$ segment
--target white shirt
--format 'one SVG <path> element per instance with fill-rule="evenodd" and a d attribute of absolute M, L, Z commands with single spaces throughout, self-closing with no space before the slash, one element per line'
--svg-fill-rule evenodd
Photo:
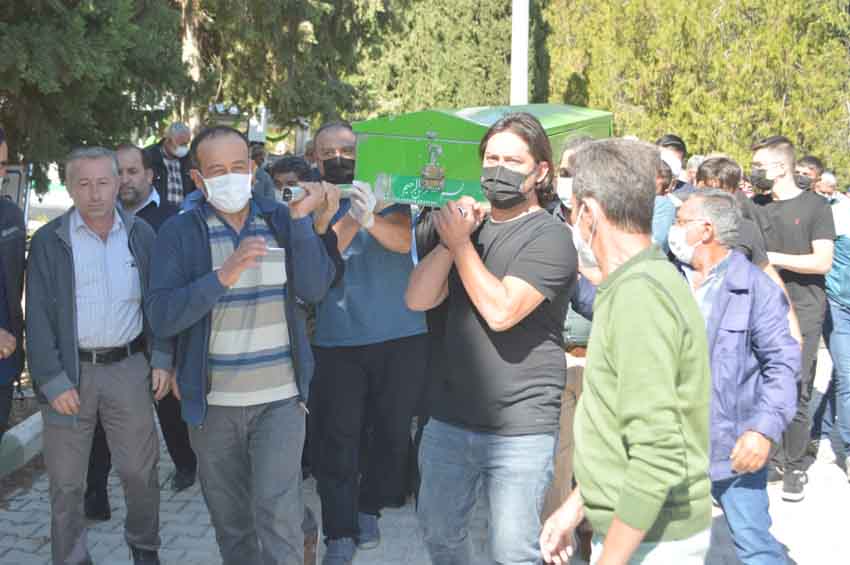
<path fill-rule="evenodd" d="M 140 273 L 129 248 L 128 233 L 120 216 L 116 211 L 112 228 L 105 242 L 87 226 L 78 211 L 74 210 L 71 215 L 71 239 L 74 261 L 78 346 L 82 349 L 93 349 L 117 347 L 127 344 L 141 334 L 143 326 Z"/>

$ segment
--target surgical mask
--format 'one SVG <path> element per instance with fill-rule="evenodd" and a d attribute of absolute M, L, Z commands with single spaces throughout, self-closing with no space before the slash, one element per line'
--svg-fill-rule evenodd
<path fill-rule="evenodd" d="M 342 157 L 334 157 L 334 158 L 323 160 L 322 163 L 324 171 L 323 180 L 333 184 L 350 184 L 354 180 L 355 160 Z"/>
<path fill-rule="evenodd" d="M 799 174 L 795 174 L 794 177 L 795 182 L 800 189 L 805 191 L 811 189 L 813 182 L 810 176 Z"/>
<path fill-rule="evenodd" d="M 668 243 L 670 250 L 677 259 L 681 262 L 689 265 L 692 263 L 696 248 L 700 244 L 690 245 L 687 241 L 687 232 L 685 226 L 675 225 L 670 227 L 668 234 Z"/>
<path fill-rule="evenodd" d="M 596 222 L 594 222 L 591 229 L 590 240 L 586 243 L 581 234 L 579 226 L 582 214 L 586 208 L 582 204 L 577 215 L 575 225 L 572 226 L 572 238 L 578 254 L 579 266 L 582 268 L 587 268 L 594 269 L 599 267 L 598 261 L 591 247 L 592 242 L 596 229 Z"/>
<path fill-rule="evenodd" d="M 189 146 L 187 145 L 181 145 L 176 147 L 175 153 L 174 153 L 176 157 L 181 159 L 188 155 L 189 151 Z"/>
<path fill-rule="evenodd" d="M 527 195 L 522 190 L 525 180 L 531 175 L 515 171 L 501 165 L 493 167 L 483 167 L 481 177 L 481 185 L 485 195 L 494 208 L 503 209 L 509 209 L 524 203 L 527 199 Z"/>
<path fill-rule="evenodd" d="M 230 173 L 203 180 L 208 191 L 207 201 L 215 208 L 225 213 L 236 213 L 244 209 L 251 196 L 251 174 Z"/>
<path fill-rule="evenodd" d="M 573 177 L 558 177 L 556 181 L 556 191 L 559 199 L 564 206 L 569 209 L 572 207 L 573 183 Z"/>
<path fill-rule="evenodd" d="M 751 170 L 750 179 L 753 186 L 763 192 L 768 192 L 772 191 L 775 180 L 767 178 L 766 168 L 753 168 Z"/>

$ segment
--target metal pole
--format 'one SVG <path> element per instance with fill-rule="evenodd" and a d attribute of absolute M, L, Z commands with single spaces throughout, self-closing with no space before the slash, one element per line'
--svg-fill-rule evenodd
<path fill-rule="evenodd" d="M 512 7 L 512 23 L 511 76 L 510 105 L 521 105 L 528 104 L 528 54 L 529 32 L 529 0 L 513 0 Z"/>

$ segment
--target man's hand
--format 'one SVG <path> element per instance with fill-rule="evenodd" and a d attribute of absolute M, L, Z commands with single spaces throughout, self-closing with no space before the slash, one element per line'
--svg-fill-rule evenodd
<path fill-rule="evenodd" d="M 238 247 L 225 261 L 218 271 L 218 278 L 222 285 L 229 288 L 236 284 L 242 273 L 249 268 L 253 268 L 258 265 L 257 258 L 266 255 L 267 251 L 266 239 L 260 237 L 245 237 Z"/>
<path fill-rule="evenodd" d="M 152 389 L 154 392 L 154 398 L 158 401 L 165 397 L 170 390 L 174 372 L 173 370 L 160 369 L 154 368 L 152 371 Z"/>
<path fill-rule="evenodd" d="M 314 227 L 316 232 L 321 235 L 326 232 L 333 218 L 339 209 L 340 203 L 340 189 L 335 185 L 323 181 L 322 184 L 324 191 L 324 199 L 314 211 Z"/>
<path fill-rule="evenodd" d="M 54 410 L 63 415 L 69 416 L 78 414 L 80 409 L 80 400 L 77 390 L 72 388 L 61 394 L 51 401 L 50 404 Z"/>
<path fill-rule="evenodd" d="M 289 203 L 290 215 L 292 219 L 299 219 L 307 216 L 321 205 L 324 201 L 325 183 L 306 182 L 299 185 L 306 191 L 306 196 L 298 201 Z"/>
<path fill-rule="evenodd" d="M 569 563 L 574 552 L 573 541 L 573 533 L 584 517 L 583 504 L 580 494 L 575 489 L 568 499 L 546 520 L 541 533 L 539 543 L 544 561 L 558 565 Z"/>
<path fill-rule="evenodd" d="M 456 202 L 447 202 L 439 211 L 434 214 L 434 223 L 440 237 L 440 241 L 451 250 L 469 242 L 470 236 L 483 220 L 483 212 L 477 202 L 469 197 L 464 197 Z"/>
<path fill-rule="evenodd" d="M 376 197 L 366 183 L 357 183 L 351 190 L 350 195 L 351 207 L 348 214 L 359 223 L 363 228 L 370 229 L 374 224 L 374 213 L 377 203 Z"/>
<path fill-rule="evenodd" d="M 11 356 L 15 352 L 17 345 L 16 337 L 4 329 L 0 329 L 0 359 L 5 359 Z"/>
<path fill-rule="evenodd" d="M 743 433 L 738 439 L 730 457 L 732 465 L 732 470 L 738 473 L 750 473 L 760 470 L 766 463 L 769 455 L 771 444 L 770 439 L 758 432 L 750 430 Z"/>
<path fill-rule="evenodd" d="M 171 391 L 177 400 L 181 400 L 181 394 L 178 383 L 177 379 L 176 370 L 172 370 L 171 375 Z"/>

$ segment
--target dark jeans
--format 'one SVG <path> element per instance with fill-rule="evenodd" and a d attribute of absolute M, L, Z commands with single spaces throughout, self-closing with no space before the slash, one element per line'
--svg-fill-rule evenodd
<path fill-rule="evenodd" d="M 196 456 L 190 444 L 187 426 L 181 417 L 180 402 L 170 393 L 157 403 L 156 408 L 161 427 L 169 453 L 177 469 L 189 473 L 195 473 L 197 466 Z M 88 469 L 86 496 L 98 495 L 102 496 L 106 495 L 108 477 L 111 467 L 111 457 L 104 430 L 99 418 L 94 434 Z"/>
<path fill-rule="evenodd" d="M 565 388 L 562 396 L 559 439 L 554 461 L 554 477 L 547 493 L 542 517 L 544 521 L 566 501 L 573 489 L 573 475 L 574 441 L 573 424 L 578 400 L 581 394 L 584 366 L 573 366 L 568 368 Z"/>
<path fill-rule="evenodd" d="M 833 427 L 837 424 L 842 447 L 846 450 L 850 447 L 850 309 L 830 300 L 824 327 L 824 335 L 833 363 L 833 374 L 829 385 L 814 416 L 812 439 L 828 439 L 831 435 Z"/>
<path fill-rule="evenodd" d="M 316 372 L 311 403 L 315 426 L 313 464 L 322 506 L 323 531 L 328 539 L 358 536 L 358 512 L 378 514 L 383 507 L 403 503 L 407 489 L 407 471 L 411 421 L 420 400 L 424 381 L 428 336 L 420 335 L 365 346 L 349 347 L 315 348 Z"/>
<path fill-rule="evenodd" d="M 798 400 L 796 413 L 784 432 L 780 449 L 776 450 L 773 459 L 774 464 L 785 466 L 787 470 L 805 470 L 805 453 L 810 437 L 811 422 L 808 408 L 813 386 L 816 368 L 817 354 L 822 333 L 823 318 L 814 322 L 804 325 L 801 320 L 801 330 L 803 338 L 802 360 L 800 378 L 798 382 Z"/>
<path fill-rule="evenodd" d="M 12 405 L 14 385 L 13 382 L 5 385 L 0 385 L 0 443 L 2 440 L 3 436 L 8 428 L 8 423 Z"/>
<path fill-rule="evenodd" d="M 782 547 L 769 531 L 772 522 L 769 513 L 769 499 L 766 488 L 767 484 L 767 472 L 765 468 L 754 473 L 748 473 L 712 483 L 712 494 L 723 510 L 732 535 L 737 554 L 743 565 L 772 565 L 786 563 L 787 559 Z"/>

